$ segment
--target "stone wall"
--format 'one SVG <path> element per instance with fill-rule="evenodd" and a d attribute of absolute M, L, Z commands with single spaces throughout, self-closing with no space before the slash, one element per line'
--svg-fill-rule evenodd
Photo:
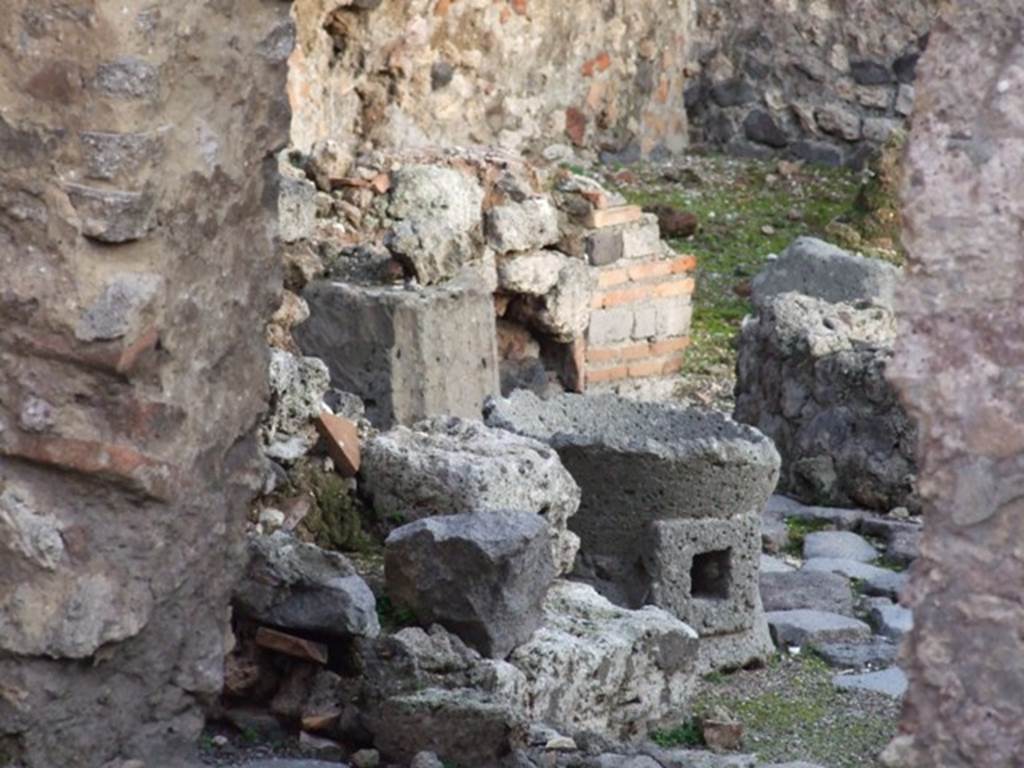
<path fill-rule="evenodd" d="M 778 153 L 826 164 L 862 164 L 872 147 L 882 143 L 895 128 L 904 124 L 914 104 L 914 70 L 939 2 L 935 0 L 709 0 L 701 4 L 695 19 L 695 38 L 690 50 L 691 64 L 685 99 L 691 127 L 691 140 L 729 149 L 737 154 L 763 156 Z"/>
<path fill-rule="evenodd" d="M 307 152 L 316 140 L 330 138 L 346 144 L 368 140 L 378 147 L 407 149 L 424 144 L 457 145 L 486 144 L 519 151 L 548 149 L 551 158 L 568 158 L 567 145 L 591 148 L 625 157 L 682 149 L 686 143 L 686 120 L 682 100 L 691 7 L 690 0 L 607 0 L 603 2 L 540 0 L 297 0 L 298 46 L 293 56 L 289 88 L 295 115 L 291 139 L 297 148 Z"/>
<path fill-rule="evenodd" d="M 286 61 L 295 35 L 284 4 L 276 0 L 180 1 L 171 12 L 148 2 L 8 0 L 0 33 L 0 459 L 0 765 L 97 767 L 116 757 L 144 758 L 148 766 L 176 764 L 203 724 L 196 702 L 220 692 L 231 582 L 237 570 L 243 517 L 261 476 L 253 429 L 266 397 L 266 349 L 262 332 L 280 282 L 271 244 L 276 213 L 266 158 L 287 140 Z"/>
<path fill-rule="evenodd" d="M 900 339 L 892 372 L 913 414 L 920 420 L 921 489 L 926 522 L 921 558 L 914 566 L 912 587 L 915 627 L 906 653 L 911 685 L 903 726 L 915 735 L 908 765 L 951 768 L 1019 765 L 1024 754 L 1024 616 L 1019 585 L 1024 584 L 1024 365 L 1024 322 L 1019 291 L 1024 282 L 1024 249 L 1019 232 L 1024 213 L 1019 170 L 1024 162 L 1024 4 L 1018 0 L 970 0 L 952 5 L 945 19 L 934 27 L 929 51 L 923 61 L 917 113 L 910 143 L 904 196 L 906 228 L 903 241 L 911 258 L 900 302 Z M 905 738 L 890 750 L 894 758 L 908 746 Z"/>

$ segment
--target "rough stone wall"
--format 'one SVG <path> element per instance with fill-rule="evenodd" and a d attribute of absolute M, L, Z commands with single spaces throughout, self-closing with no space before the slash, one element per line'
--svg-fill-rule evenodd
<path fill-rule="evenodd" d="M 912 766 L 1014 766 L 1024 764 L 1024 616 L 1020 587 L 1024 582 L 1024 322 L 1019 295 L 1024 284 L 1023 198 L 1020 193 L 1020 172 L 1024 161 L 1024 4 L 1018 0 L 966 0 L 954 5 L 936 26 L 923 63 L 906 173 L 904 242 L 910 255 L 908 279 L 900 298 L 900 339 L 892 372 L 920 426 L 921 489 L 927 521 L 920 560 L 915 564 L 912 587 L 915 627 L 906 653 L 911 685 L 903 726 L 915 734 Z"/>
<path fill-rule="evenodd" d="M 291 138 L 298 149 L 308 151 L 316 140 L 330 138 L 347 144 L 366 139 L 381 147 L 407 149 L 423 144 L 456 145 L 487 144 L 514 150 L 542 149 L 559 144 L 593 148 L 623 157 L 682 149 L 686 143 L 686 119 L 682 101 L 691 0 L 574 0 L 296 0 L 298 39 L 289 86 L 295 117 Z M 554 147 L 552 157 L 565 157 Z"/>
<path fill-rule="evenodd" d="M 220 690 L 232 565 L 239 559 L 243 517 L 261 475 L 253 429 L 264 404 L 267 354 L 262 332 L 280 282 L 272 247 L 277 209 L 266 158 L 287 140 L 286 62 L 295 35 L 281 0 L 180 0 L 171 6 L 131 1 L 6 0 L 0 42 L 0 765 L 95 767 L 117 757 L 143 757 L 148 765 L 169 765 L 202 726 L 196 701 Z"/>
<path fill-rule="evenodd" d="M 904 124 L 914 101 L 914 71 L 940 0 L 705 0 L 697 10 L 686 101 L 691 127 L 691 140 L 721 146 L 742 155 L 768 155 L 775 152 L 817 162 L 861 164 L 872 147 L 883 142 L 893 129 Z"/>

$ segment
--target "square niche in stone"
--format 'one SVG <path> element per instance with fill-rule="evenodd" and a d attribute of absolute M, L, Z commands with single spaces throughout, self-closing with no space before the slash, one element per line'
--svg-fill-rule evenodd
<path fill-rule="evenodd" d="M 752 628 L 758 606 L 758 568 L 760 548 L 760 522 L 757 517 L 744 515 L 722 519 L 677 519 L 653 521 L 649 526 L 644 559 L 649 581 L 648 601 L 669 611 L 691 626 L 702 636 L 732 633 Z"/>

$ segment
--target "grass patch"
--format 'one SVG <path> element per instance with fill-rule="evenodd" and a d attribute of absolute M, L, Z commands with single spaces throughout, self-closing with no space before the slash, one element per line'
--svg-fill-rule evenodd
<path fill-rule="evenodd" d="M 834 671 L 818 658 L 809 654 L 784 658 L 778 666 L 754 672 L 739 673 L 730 679 L 728 687 L 701 688 L 694 702 L 695 711 L 702 714 L 724 706 L 744 727 L 744 750 L 756 752 L 762 762 L 783 762 L 801 760 L 837 768 L 866 768 L 877 765 L 875 758 L 896 732 L 898 705 L 876 698 L 858 697 L 836 689 L 831 681 Z"/>
<path fill-rule="evenodd" d="M 814 236 L 872 255 L 879 255 L 871 246 L 878 218 L 867 212 L 862 190 L 865 179 L 876 179 L 847 169 L 803 166 L 782 177 L 776 162 L 710 157 L 703 159 L 709 179 L 700 184 L 640 184 L 620 189 L 630 202 L 641 205 L 668 204 L 694 212 L 702 223 L 698 232 L 688 239 L 669 241 L 677 250 L 695 255 L 698 261 L 690 346 L 683 373 L 731 377 L 735 366 L 735 339 L 744 316 L 753 310 L 748 296 L 749 280 L 761 270 L 770 254 L 778 254 L 798 236 Z M 888 200 L 875 184 L 870 205 L 886 205 Z M 891 246 L 890 231 L 882 242 Z"/>
<path fill-rule="evenodd" d="M 675 728 L 655 731 L 650 734 L 650 738 L 654 743 L 663 748 L 688 747 L 698 747 L 703 745 L 702 730 L 696 717 L 691 719 Z"/>
<path fill-rule="evenodd" d="M 786 518 L 785 522 L 788 533 L 788 540 L 783 552 L 792 556 L 801 557 L 806 537 L 810 533 L 818 532 L 830 529 L 832 525 L 825 520 L 790 518 Z"/>

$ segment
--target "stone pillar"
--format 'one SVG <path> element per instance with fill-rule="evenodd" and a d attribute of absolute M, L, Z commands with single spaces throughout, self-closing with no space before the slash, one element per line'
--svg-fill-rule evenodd
<path fill-rule="evenodd" d="M 197 703 L 220 689 L 231 583 L 241 551 L 242 519 L 261 476 L 253 430 L 266 400 L 266 353 L 263 328 L 279 291 L 273 244 L 277 222 L 271 156 L 287 139 L 286 60 L 294 43 L 288 4 L 277 0 L 177 0 L 172 4 L 133 0 L 4 0 L 0 30 L 0 765 L 95 767 L 117 758 L 142 758 L 148 766 L 176 765 L 203 723 Z"/>
<path fill-rule="evenodd" d="M 902 726 L 914 734 L 909 765 L 946 768 L 1021 765 L 1024 760 L 1024 358 L 1024 196 L 1021 185 L 1024 162 L 1024 3 L 1019 0 L 962 0 L 935 26 L 922 68 L 908 158 L 905 194 L 906 242 L 910 255 L 908 278 L 899 300 L 900 340 L 891 374 L 920 424 L 921 489 L 926 525 L 921 558 L 914 567 L 911 598 L 915 612 L 915 628 L 905 655 L 912 683 Z"/>

